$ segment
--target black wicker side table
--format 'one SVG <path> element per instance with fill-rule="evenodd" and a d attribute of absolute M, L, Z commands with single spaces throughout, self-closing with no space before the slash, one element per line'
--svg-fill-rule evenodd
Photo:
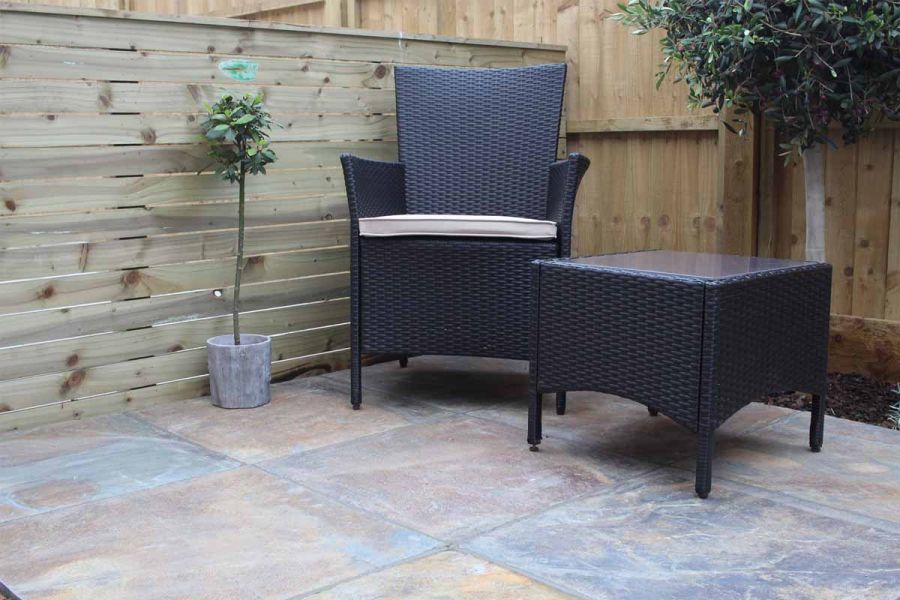
<path fill-rule="evenodd" d="M 751 257 L 664 251 L 650 251 L 571 259 L 536 260 L 532 264 L 530 397 L 528 441 L 534 451 L 541 440 L 541 393 L 560 393 L 557 412 L 565 413 L 564 391 L 589 390 L 614 394 L 645 404 L 653 415 L 660 412 L 698 435 L 696 492 L 703 499 L 710 491 L 714 430 L 739 409 L 769 393 L 791 390 L 814 394 L 809 447 L 818 452 L 823 440 L 830 299 L 831 266 L 826 264 Z"/>

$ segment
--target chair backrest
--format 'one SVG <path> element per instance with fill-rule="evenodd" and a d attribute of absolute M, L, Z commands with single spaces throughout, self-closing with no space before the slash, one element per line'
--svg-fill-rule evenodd
<path fill-rule="evenodd" d="M 397 66 L 395 72 L 400 160 L 405 166 L 406 205 L 409 213 L 502 215 L 546 219 L 549 168 L 556 156 L 566 68 L 563 63 L 516 68 L 480 69 Z"/>

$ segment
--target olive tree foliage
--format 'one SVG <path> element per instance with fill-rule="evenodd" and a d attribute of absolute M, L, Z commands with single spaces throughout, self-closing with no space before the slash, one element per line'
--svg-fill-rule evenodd
<path fill-rule="evenodd" d="M 836 147 L 838 134 L 845 143 L 854 143 L 880 119 L 900 120 L 900 2 L 884 0 L 831 1 L 809 0 L 760 1 L 746 0 L 634 0 L 622 5 L 616 19 L 635 28 L 634 34 L 644 34 L 653 29 L 663 29 L 662 49 L 664 60 L 658 73 L 658 85 L 669 73 L 687 85 L 690 107 L 710 107 L 721 115 L 728 107 L 737 117 L 732 121 L 722 121 L 731 131 L 743 131 L 747 122 L 740 115 L 749 112 L 765 117 L 780 132 L 782 153 L 786 159 L 804 152 L 807 188 L 807 256 L 817 259 L 824 258 L 824 175 L 821 148 L 824 143 Z"/>
<path fill-rule="evenodd" d="M 266 174 L 266 165 L 273 163 L 277 158 L 270 146 L 269 138 L 271 129 L 274 124 L 270 115 L 265 108 L 262 95 L 249 93 L 239 97 L 225 92 L 215 104 L 205 105 L 206 115 L 200 126 L 209 147 L 208 155 L 213 161 L 216 173 L 230 183 L 238 183 L 238 243 L 233 304 L 232 308 L 234 341 L 235 345 L 240 345 L 239 306 L 241 278 L 244 262 L 245 212 L 245 191 L 246 175 Z"/>

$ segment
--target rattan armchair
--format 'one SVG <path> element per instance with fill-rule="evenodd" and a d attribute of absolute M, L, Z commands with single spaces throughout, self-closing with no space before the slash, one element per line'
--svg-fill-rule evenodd
<path fill-rule="evenodd" d="M 398 164 L 342 155 L 351 224 L 351 404 L 358 409 L 361 401 L 361 354 L 400 354 L 403 367 L 408 355 L 433 354 L 528 359 L 530 260 L 570 255 L 573 205 L 581 178 L 589 165 L 588 159 L 576 153 L 556 162 L 566 65 L 557 64 L 508 69 L 397 67 L 395 71 L 399 149 Z M 393 228 L 386 233 L 375 226 Z"/>

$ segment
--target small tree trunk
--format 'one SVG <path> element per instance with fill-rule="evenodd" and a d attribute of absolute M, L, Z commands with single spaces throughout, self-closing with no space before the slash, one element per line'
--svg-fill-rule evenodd
<path fill-rule="evenodd" d="M 241 162 L 239 178 L 239 207 L 238 230 L 238 248 L 236 260 L 235 279 L 233 306 L 233 318 L 234 340 L 234 345 L 240 345 L 240 328 L 239 324 L 240 294 L 241 277 L 243 268 L 245 213 L 245 168 Z"/>
<path fill-rule="evenodd" d="M 803 156 L 805 187 L 805 203 L 806 225 L 805 256 L 806 260 L 825 262 L 825 220 L 824 155 L 822 145 L 817 144 L 804 151 Z"/>

